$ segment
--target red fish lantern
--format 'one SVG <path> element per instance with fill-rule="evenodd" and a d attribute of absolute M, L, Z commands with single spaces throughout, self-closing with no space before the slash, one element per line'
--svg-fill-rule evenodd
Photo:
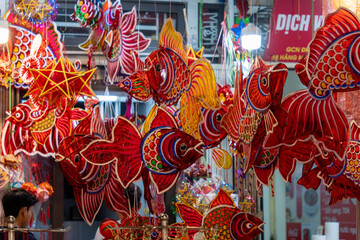
<path fill-rule="evenodd" d="M 283 64 L 278 64 L 274 66 L 266 65 L 262 59 L 258 58 L 255 62 L 249 75 L 244 81 L 241 74 L 237 77 L 234 101 L 234 105 L 229 107 L 228 113 L 224 117 L 222 124 L 227 131 L 229 135 L 237 144 L 239 149 L 243 149 L 245 156 L 245 170 L 247 171 L 254 163 L 263 144 L 266 135 L 273 132 L 275 127 L 278 125 L 279 117 L 277 113 L 282 114 L 280 107 L 283 89 L 287 75 L 287 67 Z"/>
<path fill-rule="evenodd" d="M 180 203 L 176 203 L 176 207 L 183 222 L 183 223 L 173 225 L 176 226 L 205 227 L 205 235 L 207 239 L 211 239 L 216 236 L 220 239 L 234 239 L 232 240 L 243 239 L 248 240 L 253 239 L 264 231 L 260 228 L 264 223 L 263 221 L 250 213 L 246 213 L 236 207 L 232 199 L 221 187 L 217 195 L 210 204 L 208 211 L 202 214 L 190 205 Z M 199 230 L 189 230 L 188 233 L 191 240 L 193 237 Z M 171 231 L 169 236 L 175 237 L 175 232 Z"/>
<path fill-rule="evenodd" d="M 117 176 L 120 183 L 126 188 L 130 183 L 139 178 L 142 169 L 145 167 L 151 180 L 155 185 L 159 194 L 163 193 L 172 187 L 176 182 L 181 172 L 188 167 L 203 155 L 203 144 L 191 136 L 178 129 L 175 119 L 165 110 L 158 108 L 155 115 L 150 124 L 150 130 L 142 137 L 135 125 L 125 118 L 119 116 L 112 132 L 111 140 L 100 139 L 93 142 L 80 152 L 83 157 L 93 164 L 107 164 L 115 161 L 117 168 Z"/>
<path fill-rule="evenodd" d="M 122 187 L 118 182 L 117 177 L 116 167 L 113 163 L 93 164 L 87 161 L 81 156 L 80 151 L 88 145 L 101 137 L 107 137 L 104 123 L 102 122 L 98 106 L 96 106 L 91 114 L 78 125 L 74 131 L 74 135 L 67 137 L 61 141 L 59 148 L 57 149 L 56 160 L 59 164 L 65 178 L 73 188 L 76 202 L 80 213 L 86 223 L 91 226 L 104 200 L 109 209 L 126 214 L 130 214 L 130 205 Z"/>
<path fill-rule="evenodd" d="M 165 23 L 160 34 L 159 41 L 159 49 L 151 53 L 146 59 L 144 68 L 132 74 L 120 82 L 119 86 L 131 96 L 141 101 L 147 101 L 152 97 L 158 105 L 164 104 L 170 106 L 176 104 L 181 97 L 179 116 L 183 130 L 187 133 L 200 140 L 199 129 L 199 124 L 203 119 L 201 111 L 201 105 L 206 108 L 215 110 L 220 107 L 216 90 L 215 74 L 210 64 L 206 59 L 202 58 L 195 60 L 191 59 L 191 65 L 189 65 L 189 60 L 183 45 L 181 36 L 179 32 L 175 31 L 172 20 L 168 19 Z"/>
<path fill-rule="evenodd" d="M 300 143 L 304 157 L 301 161 L 305 162 L 309 160 L 313 157 L 320 154 L 321 149 L 330 154 L 334 154 L 339 159 L 344 159 L 349 139 L 349 125 L 348 120 L 343 112 L 337 105 L 333 97 L 333 92 L 346 91 L 352 91 L 360 88 L 360 80 L 359 73 L 357 45 L 360 43 L 358 39 L 360 27 L 360 23 L 356 15 L 345 9 L 341 8 L 334 13 L 329 15 L 325 20 L 324 26 L 317 31 L 315 36 L 309 45 L 309 50 L 307 54 L 296 67 L 296 71 L 299 76 L 301 81 L 307 88 L 291 94 L 283 100 L 282 106 L 288 113 L 287 127 L 283 129 L 283 133 L 275 132 L 270 135 L 268 140 L 264 146 L 270 148 L 277 146 L 289 146 L 289 151 L 300 152 L 298 143 Z M 320 150 L 314 152 L 314 146 Z"/>

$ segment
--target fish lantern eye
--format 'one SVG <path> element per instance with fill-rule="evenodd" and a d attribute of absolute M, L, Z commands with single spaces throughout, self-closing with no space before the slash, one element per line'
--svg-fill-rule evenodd
<path fill-rule="evenodd" d="M 261 80 L 261 82 L 263 85 L 267 85 L 267 80 L 264 76 Z"/>
<path fill-rule="evenodd" d="M 186 144 L 184 143 L 183 142 L 180 146 L 180 150 L 183 151 L 185 151 L 187 148 Z"/>
<path fill-rule="evenodd" d="M 216 116 L 216 120 L 220 122 L 222 119 L 221 113 L 220 115 L 219 112 Z"/>
<path fill-rule="evenodd" d="M 246 226 L 247 228 L 251 229 L 252 228 L 252 224 L 251 223 L 247 223 Z"/>
<path fill-rule="evenodd" d="M 80 157 L 79 154 L 76 154 L 74 160 L 75 163 L 78 163 L 80 161 Z"/>
<path fill-rule="evenodd" d="M 328 152 L 327 151 L 323 151 L 323 156 L 326 157 L 328 156 Z"/>
<path fill-rule="evenodd" d="M 122 86 L 126 89 L 124 90 L 130 91 L 132 87 L 131 81 L 127 78 L 124 80 L 123 79 Z"/>
<path fill-rule="evenodd" d="M 30 68 L 30 62 L 27 62 L 25 66 L 26 68 Z"/>

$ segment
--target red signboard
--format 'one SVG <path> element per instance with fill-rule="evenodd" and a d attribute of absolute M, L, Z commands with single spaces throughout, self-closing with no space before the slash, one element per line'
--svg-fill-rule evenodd
<path fill-rule="evenodd" d="M 320 186 L 321 198 L 321 223 L 324 227 L 325 222 L 339 222 L 339 239 L 350 240 L 357 239 L 356 211 L 356 199 L 345 199 L 331 206 L 328 204 L 330 200 L 330 194 L 326 191 L 324 186 Z"/>
<path fill-rule="evenodd" d="M 274 4 L 266 46 L 264 56 L 264 60 L 270 61 L 291 62 L 298 62 L 301 58 L 301 57 L 307 53 L 307 47 L 312 38 L 313 29 L 316 29 L 323 25 L 324 18 L 322 15 L 322 0 L 315 0 L 313 6 L 311 1 L 298 1 L 278 0 L 274 0 Z M 312 12 L 314 6 L 314 15 Z"/>
<path fill-rule="evenodd" d="M 287 225 L 287 238 L 285 239 L 290 240 L 302 240 L 302 230 L 301 223 L 296 223 L 288 222 Z"/>

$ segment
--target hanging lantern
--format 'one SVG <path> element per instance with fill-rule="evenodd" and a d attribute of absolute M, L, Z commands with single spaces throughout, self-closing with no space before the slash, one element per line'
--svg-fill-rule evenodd
<path fill-rule="evenodd" d="M 9 35 L 9 31 L 8 24 L 6 21 L 1 18 L 0 19 L 0 44 L 3 44 L 8 42 Z"/>
<path fill-rule="evenodd" d="M 250 50 L 254 50 L 260 48 L 261 44 L 261 39 L 260 28 L 255 25 L 256 24 L 250 23 L 246 26 L 246 27 L 242 29 L 241 36 L 241 44 L 243 49 Z"/>

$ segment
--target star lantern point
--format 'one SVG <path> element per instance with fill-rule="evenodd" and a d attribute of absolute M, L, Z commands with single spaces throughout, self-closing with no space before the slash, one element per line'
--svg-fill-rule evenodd
<path fill-rule="evenodd" d="M 70 100 L 76 100 L 79 96 L 83 96 L 96 97 L 90 86 L 90 81 L 96 69 L 95 68 L 84 72 L 77 71 L 75 67 L 70 63 L 68 59 L 61 58 L 52 62 L 48 66 L 43 69 L 29 69 L 34 78 L 33 82 L 25 96 L 29 96 L 32 95 L 35 100 L 40 100 L 44 98 L 48 101 L 50 105 L 60 102 L 59 100 L 64 97 Z"/>

